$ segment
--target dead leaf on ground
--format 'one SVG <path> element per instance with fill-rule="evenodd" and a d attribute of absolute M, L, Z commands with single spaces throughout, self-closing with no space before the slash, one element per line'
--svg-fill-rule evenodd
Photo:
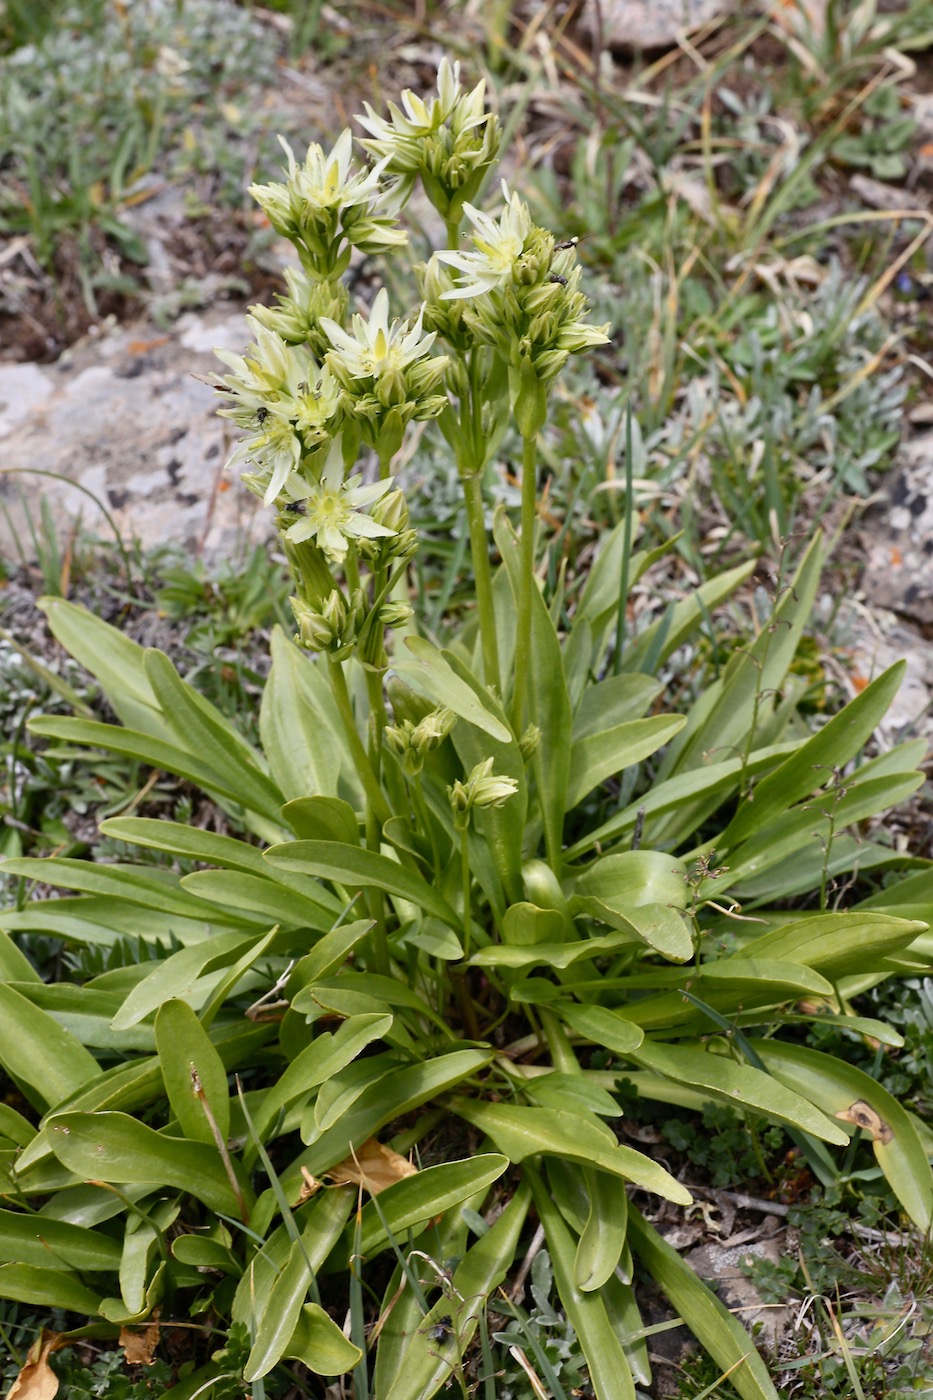
<path fill-rule="evenodd" d="M 119 1345 L 123 1348 L 127 1364 L 151 1366 L 155 1360 L 154 1352 L 160 1341 L 160 1325 L 157 1317 L 141 1331 L 123 1327 L 119 1335 Z"/>
<path fill-rule="evenodd" d="M 27 1361 L 8 1392 L 6 1400 L 53 1400 L 59 1389 L 59 1379 L 48 1363 L 48 1357 L 52 1352 L 71 1344 L 61 1334 L 43 1329 L 40 1336 L 29 1351 Z"/>
<path fill-rule="evenodd" d="M 329 1170 L 327 1175 L 336 1184 L 350 1184 L 361 1185 L 372 1195 L 376 1195 L 398 1181 L 415 1174 L 418 1170 L 407 1159 L 372 1137 L 352 1154 Z"/>
<path fill-rule="evenodd" d="M 888 1144 L 893 1140 L 894 1134 L 892 1129 L 868 1103 L 862 1100 L 857 1100 L 848 1109 L 838 1112 L 834 1115 L 839 1120 L 848 1122 L 870 1133 L 874 1141 Z"/>

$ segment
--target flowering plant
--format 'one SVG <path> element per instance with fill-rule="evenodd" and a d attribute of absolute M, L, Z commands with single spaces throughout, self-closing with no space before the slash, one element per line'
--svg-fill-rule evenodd
<path fill-rule="evenodd" d="M 766 1366 L 745 1331 L 647 1218 L 656 1196 L 689 1205 L 691 1192 L 659 1161 L 622 1140 L 620 1091 L 693 1108 L 716 1099 L 743 1113 L 748 1130 L 780 1125 L 823 1183 L 842 1179 L 830 1150 L 863 1129 L 903 1213 L 924 1231 L 933 1225 L 933 1180 L 917 1124 L 870 1076 L 779 1033 L 821 1014 L 888 1045 L 900 1039 L 886 1026 L 851 1014 L 861 988 L 933 958 L 921 911 L 932 902 L 928 868 L 851 905 L 828 899 L 835 876 L 907 861 L 851 827 L 917 788 L 922 744 L 907 742 L 845 773 L 894 697 L 903 668 L 891 667 L 813 735 L 800 717 L 791 665 L 818 588 L 822 544 L 814 539 L 751 645 L 735 652 L 685 716 L 664 710 L 664 682 L 679 648 L 754 569 L 740 564 L 629 635 L 627 595 L 658 555 L 635 547 L 634 503 L 604 540 L 587 578 L 546 591 L 539 577 L 537 456 L 553 386 L 569 357 L 605 342 L 607 330 L 588 323 L 576 248 L 539 226 L 512 192 L 497 219 L 476 204 L 499 145 L 499 124 L 445 60 L 432 100 L 408 92 L 385 120 L 366 109 L 370 169 L 354 164 L 350 133 L 253 193 L 299 255 L 277 308 L 252 310 L 250 349 L 223 357 L 222 411 L 244 434 L 230 460 L 269 507 L 293 576 L 296 641 L 276 631 L 256 750 L 168 662 L 61 599 L 45 602 L 54 632 L 99 680 L 121 724 L 54 717 L 31 728 L 67 743 L 110 748 L 204 787 L 242 836 L 137 816 L 104 821 L 104 834 L 187 862 L 187 872 L 63 859 L 6 861 L 6 871 L 78 891 L 76 899 L 37 899 L 0 918 L 0 1061 L 40 1121 L 0 1104 L 8 1210 L 0 1211 L 0 1296 L 85 1314 L 116 1335 L 160 1311 L 226 1329 L 226 1342 L 168 1394 L 182 1400 L 245 1381 L 261 1397 L 268 1378 L 295 1360 L 320 1377 L 343 1376 L 359 1400 L 427 1400 L 443 1388 L 496 1394 L 489 1316 L 503 1280 L 545 1240 L 561 1305 L 579 1341 L 596 1400 L 632 1400 L 651 1377 L 634 1260 L 649 1272 L 745 1400 L 778 1400 Z M 397 462 L 410 424 L 434 422 L 449 446 L 463 492 L 477 599 L 473 615 L 432 640 L 412 604 L 407 571 L 419 544 Z M 393 320 L 385 288 L 351 318 L 343 275 L 354 252 L 403 256 L 398 216 L 418 180 L 444 220 L 448 245 L 415 271 L 421 301 Z M 93 980 L 76 1011 L 68 987 L 43 984 L 9 934 L 36 931 L 100 946 L 138 932 L 151 960 Z M 500 504 L 489 539 L 482 491 L 510 420 L 523 448 L 519 531 Z M 783 913 L 781 901 L 803 893 L 809 905 Z"/>

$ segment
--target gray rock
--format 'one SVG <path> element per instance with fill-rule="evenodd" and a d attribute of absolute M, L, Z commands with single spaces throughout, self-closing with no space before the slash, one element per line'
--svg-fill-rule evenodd
<path fill-rule="evenodd" d="M 734 7 L 734 0 L 587 0 L 581 19 L 582 25 L 592 34 L 600 34 L 604 44 L 611 48 L 649 50 L 668 48 L 677 42 L 677 36 L 684 31 L 692 31 L 730 12 Z"/>
<path fill-rule="evenodd" d="M 868 601 L 928 627 L 933 625 L 933 432 L 927 432 L 904 444 L 900 453 L 898 466 L 887 478 L 882 499 L 866 520 L 866 564 L 861 586 Z"/>
<path fill-rule="evenodd" d="M 776 1265 L 780 1261 L 785 1245 L 785 1233 L 736 1245 L 713 1241 L 692 1251 L 684 1257 L 701 1278 L 714 1287 L 725 1304 L 750 1331 L 760 1322 L 761 1326 L 759 1334 L 761 1342 L 771 1350 L 775 1349 L 790 1320 L 791 1309 L 787 1306 L 766 1304 L 753 1282 L 743 1272 L 743 1263 L 754 1258 L 764 1259 Z"/>
<path fill-rule="evenodd" d="M 88 527 L 103 535 L 109 529 L 95 500 L 108 508 L 126 540 L 137 537 L 145 547 L 170 542 L 196 547 L 209 555 L 229 551 L 248 533 L 258 537 L 266 523 L 256 519 L 262 508 L 233 475 L 224 478 L 223 466 L 233 441 L 229 425 L 216 416 L 217 401 L 209 386 L 192 377 L 196 373 L 212 377 L 222 368 L 211 352 L 215 345 L 242 350 L 249 339 L 242 309 L 232 312 L 228 306 L 196 315 L 188 313 L 165 331 L 147 323 L 126 327 L 73 348 L 55 366 L 0 365 L 0 495 L 10 519 L 0 513 L 0 549 L 15 554 L 18 541 L 29 540 L 27 510 L 37 521 L 40 489 L 63 525 L 80 515 Z M 32 475 L 36 469 L 57 474 L 62 481 Z"/>

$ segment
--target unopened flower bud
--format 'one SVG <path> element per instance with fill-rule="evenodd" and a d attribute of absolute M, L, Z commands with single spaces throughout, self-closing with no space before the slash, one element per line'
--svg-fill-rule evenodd
<path fill-rule="evenodd" d="M 518 740 L 519 747 L 523 760 L 527 764 L 533 756 L 539 746 L 542 737 L 540 728 L 532 722 Z"/>
<path fill-rule="evenodd" d="M 424 754 L 439 746 L 451 731 L 458 717 L 447 706 L 427 714 L 415 727 L 412 736 L 412 746 L 420 753 Z"/>
<path fill-rule="evenodd" d="M 469 814 L 473 808 L 500 807 L 519 790 L 517 779 L 493 774 L 492 770 L 494 761 L 491 757 L 474 766 L 465 783 L 458 780 L 447 789 L 455 824 L 463 831 L 469 822 Z"/>
<path fill-rule="evenodd" d="M 382 605 L 379 612 L 379 620 L 385 628 L 395 628 L 403 625 L 409 621 L 413 614 L 413 609 L 409 604 L 402 602 L 390 602 Z"/>

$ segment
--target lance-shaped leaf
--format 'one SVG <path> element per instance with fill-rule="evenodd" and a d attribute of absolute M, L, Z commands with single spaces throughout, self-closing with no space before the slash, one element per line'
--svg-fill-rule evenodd
<path fill-rule="evenodd" d="M 613 1133 L 595 1116 L 512 1104 L 491 1103 L 455 1098 L 451 1104 L 453 1111 L 489 1136 L 499 1149 L 515 1163 L 537 1154 L 554 1155 L 598 1168 L 680 1204 L 690 1204 L 692 1197 L 666 1170 L 643 1154 L 618 1143 Z"/>
<path fill-rule="evenodd" d="M 155 1033 L 163 1079 L 172 1109 L 186 1138 L 215 1146 L 218 1136 L 225 1144 L 230 1132 L 230 1104 L 226 1071 L 220 1056 L 194 1011 L 184 1002 L 174 999 L 162 1004 L 156 1018 Z"/>
<path fill-rule="evenodd" d="M 56 1157 L 72 1172 L 87 1180 L 101 1180 L 118 1184 L 150 1181 L 155 1186 L 168 1186 L 194 1195 L 215 1211 L 239 1219 L 243 1200 L 249 1197 L 248 1187 L 240 1182 L 238 1194 L 234 1192 L 218 1151 L 201 1143 L 163 1135 L 121 1112 L 57 1114 L 49 1125 L 49 1139 Z"/>
<path fill-rule="evenodd" d="M 600 783 L 649 757 L 678 733 L 686 721 L 682 716 L 659 716 L 632 721 L 589 735 L 573 743 L 567 801 L 569 811 Z"/>
<path fill-rule="evenodd" d="M 634 1062 L 656 1073 L 661 1073 L 678 1082 L 700 1087 L 716 1100 L 749 1108 L 773 1120 L 804 1131 L 831 1143 L 842 1144 L 847 1140 L 846 1134 L 808 1099 L 761 1070 L 706 1051 L 701 1043 L 673 1046 L 647 1040 L 629 1055 Z"/>
<path fill-rule="evenodd" d="M 919 1230 L 927 1233 L 933 1225 L 933 1175 L 922 1143 L 908 1113 L 888 1092 L 865 1072 L 847 1064 L 836 1057 L 801 1046 L 769 1041 L 752 1041 L 752 1046 L 770 1072 L 784 1085 L 793 1085 L 795 1092 L 805 1095 L 824 1112 L 870 1134 L 876 1159 L 896 1196 Z"/>
<path fill-rule="evenodd" d="M 721 1369 L 728 1374 L 730 1383 L 744 1400 L 779 1400 L 778 1394 L 748 1332 L 683 1259 L 630 1203 L 629 1216 L 629 1237 L 633 1250 L 669 1299 L 673 1307 Z"/>
<path fill-rule="evenodd" d="M 37 1215 L 0 1209 L 0 1262 L 25 1264 L 44 1269 L 84 1272 L 115 1271 L 119 1268 L 121 1253 L 119 1243 L 102 1233 L 66 1222 Z"/>
<path fill-rule="evenodd" d="M 76 1038 L 19 992 L 7 984 L 0 983 L 0 1063 L 8 1073 L 29 1087 L 40 1101 L 52 1108 L 69 1095 L 82 1088 L 100 1073 L 100 1065 Z"/>
<path fill-rule="evenodd" d="M 55 1308 L 76 1313 L 83 1318 L 99 1316 L 102 1299 L 70 1273 L 50 1268 L 41 1268 L 25 1263 L 8 1263 L 0 1265 L 0 1297 L 46 1309 Z"/>
<path fill-rule="evenodd" d="M 605 1307 L 597 1292 L 582 1290 L 575 1279 L 576 1248 L 573 1238 L 539 1176 L 534 1172 L 528 1172 L 539 1217 L 544 1229 L 558 1293 L 568 1318 L 575 1330 L 586 1360 L 590 1380 L 597 1400 L 635 1400 L 635 1388 L 623 1349 L 610 1323 Z"/>
<path fill-rule="evenodd" d="M 459 927 L 458 916 L 443 898 L 417 874 L 382 854 L 339 842 L 321 841 L 295 841 L 274 846 L 265 852 L 265 858 L 273 865 L 335 881 L 352 887 L 375 888 L 410 901 L 453 927 Z"/>
<path fill-rule="evenodd" d="M 416 636 L 408 636 L 405 645 L 410 656 L 400 655 L 394 659 L 394 669 L 418 692 L 441 706 L 447 707 L 460 717 L 506 745 L 514 739 L 510 730 L 477 695 L 471 687 L 458 676 L 439 651 L 426 640 Z"/>

